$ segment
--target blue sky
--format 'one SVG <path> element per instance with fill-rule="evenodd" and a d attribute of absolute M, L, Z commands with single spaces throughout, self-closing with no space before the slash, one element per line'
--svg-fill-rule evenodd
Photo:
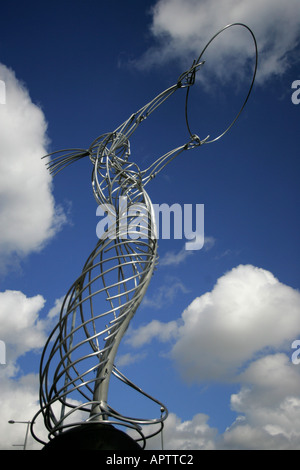
<path fill-rule="evenodd" d="M 86 259 L 96 244 L 96 206 L 90 182 L 92 167 L 88 159 L 75 163 L 52 180 L 41 157 L 47 152 L 74 147 L 87 148 L 97 136 L 113 130 L 134 112 L 176 81 L 215 33 L 229 22 L 244 22 L 252 29 L 258 42 L 259 58 L 257 80 L 247 105 L 234 127 L 219 141 L 184 153 L 165 169 L 147 188 L 155 204 L 205 204 L 205 243 L 202 250 L 184 251 L 185 240 L 159 240 L 160 262 L 144 299 L 121 345 L 117 360 L 122 371 L 141 387 L 164 403 L 170 412 L 164 432 L 165 446 L 170 449 L 299 449 L 300 366 L 292 363 L 292 342 L 300 337 L 299 250 L 298 206 L 299 202 L 299 112 L 297 88 L 291 86 L 299 77 L 299 36 L 300 6 L 298 0 L 282 2 L 272 0 L 190 0 L 66 1 L 47 2 L 10 2 L 1 6 L 0 59 L 0 78 L 6 85 L 6 103 L 0 105 L 0 256 L 1 278 L 0 307 L 0 339 L 6 343 L 6 365 L 0 365 L 0 448 L 7 449 L 22 442 L 25 432 L 24 425 L 8 425 L 8 419 L 30 421 L 38 407 L 38 370 L 40 353 L 57 315 L 61 300 L 79 274 Z M 249 84 L 254 51 L 250 36 L 242 27 L 224 32 L 207 51 L 206 62 L 198 74 L 199 80 L 191 91 L 189 117 L 193 131 L 203 139 L 209 134 L 214 137 L 228 125 L 243 101 Z M 144 168 L 168 150 L 188 141 L 184 112 L 185 91 L 179 90 L 142 124 L 131 138 L 131 158 Z M 152 407 L 112 383 L 110 393 L 111 404 L 132 415 L 143 416 L 153 413 Z M 153 441 L 149 448 L 159 448 L 160 441 Z M 31 439 L 29 446 L 39 448 Z"/>

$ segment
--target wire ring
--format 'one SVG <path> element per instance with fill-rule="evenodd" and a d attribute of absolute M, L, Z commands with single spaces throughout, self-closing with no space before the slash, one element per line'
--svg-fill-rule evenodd
<path fill-rule="evenodd" d="M 253 32 L 248 26 L 242 23 L 231 23 L 224 27 L 220 30 L 211 38 L 202 51 L 195 63 L 199 64 L 204 53 L 208 47 L 217 36 L 227 29 L 234 26 L 241 26 L 247 29 L 250 33 L 252 37 L 254 43 L 255 49 L 255 64 L 251 82 L 247 95 L 238 113 L 234 119 L 228 127 L 219 135 L 213 139 L 210 140 L 204 139 L 203 143 L 211 143 L 216 141 L 225 135 L 231 128 L 238 119 L 246 104 L 248 100 L 252 90 L 256 76 L 258 60 L 258 51 L 257 42 Z M 188 100 L 190 88 L 189 86 L 187 89 L 185 107 L 185 115 L 187 128 L 189 133 L 191 137 L 195 134 L 191 132 L 188 117 Z M 194 69 L 197 65 L 193 65 Z"/>

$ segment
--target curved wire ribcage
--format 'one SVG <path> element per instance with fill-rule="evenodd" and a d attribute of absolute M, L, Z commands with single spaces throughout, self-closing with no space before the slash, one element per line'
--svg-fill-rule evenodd
<path fill-rule="evenodd" d="M 157 256 L 157 245 L 155 223 L 151 201 L 142 184 L 142 175 L 136 166 L 127 163 L 127 158 L 118 156 L 115 150 L 108 151 L 107 144 L 119 139 L 123 142 L 123 135 L 114 133 L 104 136 L 105 145 L 101 142 L 98 146 L 94 163 L 93 186 L 96 198 L 108 214 L 112 216 L 111 222 L 87 260 L 81 274 L 71 287 L 64 300 L 59 321 L 49 338 L 43 353 L 41 364 L 41 409 L 47 429 L 54 435 L 67 426 L 66 419 L 76 415 L 86 414 L 85 421 L 111 421 L 135 427 L 141 434 L 140 425 L 147 424 L 148 420 L 125 417 L 110 408 L 107 402 L 108 389 L 110 377 L 112 373 L 129 385 L 147 395 L 127 379 L 113 364 L 120 341 L 143 298 L 153 273 Z M 161 423 L 168 411 L 155 399 L 165 412 L 157 419 L 149 420 L 149 423 Z M 139 224 L 134 223 L 139 212 Z M 125 148 L 129 149 L 129 144 L 126 140 Z M 123 143 L 116 148 L 124 147 Z"/>
<path fill-rule="evenodd" d="M 114 371 L 114 360 L 118 345 L 148 286 L 156 260 L 156 241 L 151 239 L 145 240 L 122 240 L 118 237 L 113 239 L 100 240 L 88 259 L 81 274 L 66 297 L 61 313 L 59 322 L 49 340 L 55 338 L 54 345 L 49 341 L 44 351 L 41 371 L 42 387 L 41 396 L 48 430 L 54 433 L 65 425 L 65 414 L 74 409 L 74 400 L 84 403 L 75 408 L 88 414 L 86 418 L 107 419 L 111 415 L 107 406 L 107 395 L 110 374 Z M 56 402 L 61 402 L 64 408 L 62 413 Z M 106 304 L 106 310 L 102 309 Z"/>

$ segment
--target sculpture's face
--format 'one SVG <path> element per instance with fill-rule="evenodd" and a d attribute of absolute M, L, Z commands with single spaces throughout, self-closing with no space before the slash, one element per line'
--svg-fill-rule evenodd
<path fill-rule="evenodd" d="M 142 182 L 142 173 L 139 167 L 133 162 L 129 162 L 130 152 L 130 142 L 124 134 L 115 132 L 100 136 L 92 145 L 89 150 L 90 158 L 93 164 L 92 185 L 95 198 L 99 204 L 110 204 L 117 208 L 119 198 L 125 196 L 135 203 L 144 198 L 141 190 Z"/>

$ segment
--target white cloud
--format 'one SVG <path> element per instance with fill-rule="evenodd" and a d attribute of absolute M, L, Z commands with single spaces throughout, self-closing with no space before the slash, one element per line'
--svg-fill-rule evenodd
<path fill-rule="evenodd" d="M 164 256 L 160 259 L 159 264 L 161 266 L 176 266 L 182 263 L 191 255 L 198 251 L 197 249 L 191 250 L 187 250 L 184 245 L 182 249 L 177 252 L 173 251 L 170 251 L 166 252 Z M 215 238 L 210 236 L 211 237 L 205 237 L 205 239 L 203 247 L 204 251 L 209 251 L 215 244 Z"/>
<path fill-rule="evenodd" d="M 54 305 L 50 310 L 48 314 L 48 318 L 52 318 L 51 319 L 55 317 L 60 313 L 65 297 L 66 296 L 64 296 L 60 298 L 55 300 L 55 304 Z"/>
<path fill-rule="evenodd" d="M 166 280 L 165 284 L 164 284 L 157 288 L 154 295 L 149 294 L 145 296 L 141 305 L 141 306 L 146 307 L 151 307 L 156 309 L 160 309 L 165 305 L 170 303 L 174 301 L 175 297 L 180 293 L 186 293 L 189 291 L 180 280 L 170 275 Z"/>
<path fill-rule="evenodd" d="M 48 322 L 39 319 L 39 314 L 44 306 L 45 302 L 44 298 L 40 294 L 30 298 L 19 291 L 6 290 L 5 292 L 0 292 L 0 334 L 1 340 L 5 342 L 7 350 L 7 363 L 12 364 L 20 356 L 33 349 L 42 347 L 47 339 L 46 330 Z"/>
<path fill-rule="evenodd" d="M 38 376 L 31 374 L 22 377 L 13 381 L 1 373 L 0 394 L 0 416 L 1 420 L 0 437 L 0 450 L 21 450 L 24 443 L 27 425 L 22 423 L 9 424 L 8 421 L 12 420 L 17 421 L 30 421 L 33 417 L 39 407 L 38 400 Z M 27 450 L 36 450 L 41 448 L 41 445 L 33 439 L 29 430 L 27 445 Z M 39 435 L 46 439 L 47 433 L 42 423 L 38 423 L 38 429 Z M 16 444 L 19 447 L 11 447 Z"/>
<path fill-rule="evenodd" d="M 40 158 L 47 153 L 47 138 L 46 134 L 47 126 L 42 110 L 32 102 L 26 88 L 16 77 L 13 71 L 0 63 L 0 79 L 4 81 L 6 86 L 6 103 L 0 106 L 0 223 L 1 227 L 0 248 L 0 261 L 2 269 L 10 263 L 42 248 L 47 241 L 53 236 L 65 221 L 65 216 L 61 207 L 56 207 L 52 192 L 52 180 L 45 166 L 45 161 Z"/>
<path fill-rule="evenodd" d="M 275 75 L 283 74 L 289 66 L 289 52 L 295 49 L 299 41 L 300 13 L 300 4 L 298 0 L 291 0 L 285 3 L 279 0 L 254 0 L 250 2 L 245 0 L 158 0 L 152 10 L 153 17 L 151 27 L 152 34 L 157 41 L 157 45 L 148 50 L 139 62 L 139 66 L 145 67 L 157 64 L 165 64 L 171 60 L 183 60 L 185 64 L 198 57 L 203 48 L 215 33 L 229 23 L 240 22 L 247 24 L 253 31 L 257 39 L 260 57 L 259 62 L 258 81 L 263 81 Z M 244 67 L 249 57 L 253 57 L 254 51 L 250 36 L 246 35 L 246 30 L 237 31 L 232 34 L 232 30 L 226 32 L 216 40 L 217 47 L 210 46 L 206 59 L 217 59 L 214 65 L 213 71 L 221 76 L 223 71 L 228 69 L 228 60 L 234 59 L 239 68 Z"/>
<path fill-rule="evenodd" d="M 222 433 L 209 425 L 209 417 L 202 413 L 198 413 L 190 420 L 184 421 L 174 413 L 170 413 L 165 423 L 163 434 L 164 449 L 195 450 L 227 449 L 232 450 L 300 450 L 300 400 L 299 396 L 300 378 L 300 368 L 292 364 L 289 357 L 281 353 L 271 354 L 252 362 L 249 367 L 239 378 L 241 385 L 240 391 L 231 396 L 231 408 L 238 413 L 237 419 Z M 160 435 L 148 441 L 147 449 L 161 449 Z"/>
<path fill-rule="evenodd" d="M 215 428 L 211 428 L 207 422 L 209 417 L 207 415 L 200 413 L 196 414 L 191 420 L 183 421 L 174 413 L 170 413 L 165 423 L 163 435 L 164 450 L 212 450 L 216 448 L 216 437 L 218 433 Z M 161 450 L 161 436 L 159 435 L 148 440 L 146 450 L 156 449 Z M 145 436 L 147 433 L 147 427 L 144 428 Z M 184 463 L 188 464 L 188 460 Z"/>
<path fill-rule="evenodd" d="M 300 293 L 292 288 L 281 283 L 268 271 L 249 265 L 240 265 L 220 278 L 212 291 L 196 298 L 182 314 L 183 325 L 179 327 L 179 338 L 172 350 L 172 356 L 178 365 L 184 378 L 194 381 L 217 380 L 233 380 L 239 371 L 249 360 L 253 360 L 258 353 L 262 354 L 264 350 L 269 349 L 289 348 L 292 340 L 300 333 Z"/>
<path fill-rule="evenodd" d="M 159 262 L 160 266 L 175 266 L 180 264 L 186 260 L 189 255 L 193 254 L 193 252 L 188 250 L 187 251 L 184 247 L 177 253 L 173 251 L 166 252 Z"/>
<path fill-rule="evenodd" d="M 154 338 L 158 339 L 163 342 L 169 341 L 178 335 L 178 326 L 176 321 L 173 321 L 166 323 L 161 322 L 157 320 L 152 320 L 151 322 L 136 329 L 131 329 L 128 333 L 128 335 L 125 341 L 132 346 L 136 348 L 142 346 L 151 342 Z"/>
<path fill-rule="evenodd" d="M 205 236 L 204 245 L 204 247 L 203 247 L 205 251 L 209 251 L 213 246 L 214 248 L 215 242 L 216 244 L 216 239 L 214 237 L 210 236 Z"/>
<path fill-rule="evenodd" d="M 8 424 L 8 420 L 23 421 L 30 421 L 39 409 L 38 396 L 39 383 L 37 374 L 31 374 L 23 375 L 17 360 L 27 353 L 39 351 L 45 344 L 49 331 L 53 325 L 52 315 L 41 318 L 41 312 L 45 304 L 45 299 L 40 295 L 29 297 L 19 291 L 6 290 L 0 293 L 0 338 L 6 345 L 6 365 L 0 365 L 0 449 L 11 449 L 12 444 L 23 444 L 26 430 L 26 424 Z M 41 419 L 36 427 L 36 431 L 47 441 L 46 432 Z M 28 448 L 38 449 L 42 447 L 29 435 L 28 442 Z"/>
<path fill-rule="evenodd" d="M 8 377 L 0 371 L 0 418 L 1 422 L 0 431 L 0 450 L 13 450 L 12 445 L 18 445 L 17 449 L 21 449 L 24 443 L 27 424 L 23 423 L 18 423 L 17 421 L 27 422 L 32 420 L 40 407 L 38 399 L 39 381 L 39 376 L 36 374 L 30 374 L 24 375 L 19 378 L 14 378 Z M 44 425 L 41 415 L 34 424 L 34 432 L 43 441 L 48 443 L 48 432 Z M 26 450 L 39 450 L 44 446 L 34 439 L 29 429 Z M 79 411 L 76 415 L 76 419 L 80 422 L 83 418 L 83 413 Z M 79 401 L 70 400 L 74 405 L 78 405 Z M 17 422 L 14 424 L 9 424 L 10 419 Z M 66 423 L 70 422 L 70 418 L 66 418 Z M 58 403 L 56 409 L 61 409 Z"/>
<path fill-rule="evenodd" d="M 252 363 L 249 367 L 240 377 L 242 385 L 241 389 L 237 394 L 233 394 L 231 398 L 231 408 L 239 413 L 239 417 L 226 431 L 222 437 L 224 448 L 269 449 L 300 449 L 299 441 L 300 435 L 300 400 L 299 396 L 300 378 L 300 369 L 291 362 L 289 357 L 281 353 L 268 355 Z"/>
<path fill-rule="evenodd" d="M 146 357 L 146 353 L 133 354 L 131 353 L 126 353 L 116 357 L 116 366 L 118 367 L 122 367 L 127 366 L 131 364 L 139 362 L 145 358 Z"/>
<path fill-rule="evenodd" d="M 300 388 L 300 368 L 295 366 L 287 355 L 283 353 L 276 353 L 272 355 L 267 355 L 251 363 L 247 369 L 239 376 L 239 380 L 245 387 L 241 393 L 232 396 L 232 404 L 233 408 L 240 412 L 255 405 L 259 402 L 263 407 L 271 407 L 278 404 L 288 396 L 297 396 Z M 252 388 L 247 388 L 250 383 Z M 269 394 L 270 390 L 273 393 Z"/>
<path fill-rule="evenodd" d="M 185 379 L 191 381 L 202 382 L 207 380 L 226 381 L 236 380 L 241 370 L 251 361 L 271 350 L 290 349 L 291 343 L 300 333 L 300 292 L 282 283 L 269 271 L 250 265 L 240 265 L 219 278 L 213 290 L 193 300 L 182 314 L 180 319 L 165 323 L 155 320 L 130 332 L 127 341 L 135 347 L 140 347 L 155 338 L 165 342 L 176 339 L 171 351 L 171 355 Z M 147 300 L 152 307 L 159 302 L 158 298 L 165 296 L 164 290 L 168 288 L 162 285 L 154 301 Z M 170 286 L 169 298 L 173 298 L 174 292 L 183 287 L 178 280 Z"/>
<path fill-rule="evenodd" d="M 173 345 L 170 356 L 178 367 L 184 380 L 202 383 L 233 383 L 240 386 L 240 390 L 231 396 L 230 408 L 238 414 L 238 418 L 223 434 L 219 434 L 206 423 L 205 432 L 202 437 L 197 435 L 196 416 L 191 421 L 183 421 L 176 415 L 171 415 L 164 431 L 165 449 L 207 448 L 234 449 L 299 449 L 300 435 L 300 367 L 292 363 L 291 356 L 293 351 L 291 345 L 294 339 L 300 337 L 300 292 L 282 283 L 269 271 L 249 265 L 241 265 L 220 277 L 213 290 L 195 299 L 183 313 L 179 320 L 166 323 L 154 321 L 136 330 L 130 338 L 131 346 L 140 347 L 155 338 L 163 342 L 170 341 Z M 158 439 L 149 445 L 159 450 L 160 443 Z M 188 430 L 185 441 L 183 429 Z M 290 351 L 290 358 L 287 353 L 281 351 Z M 167 433 L 172 428 L 173 432 Z"/>
<path fill-rule="evenodd" d="M 16 77 L 13 71 L 0 63 L 0 78 L 5 84 L 5 104 L 0 105 L 0 222 L 1 226 L 0 245 L 0 269 L 2 273 L 9 267 L 17 265 L 22 258 L 41 249 L 55 234 L 65 221 L 65 215 L 60 207 L 56 207 L 52 192 L 52 180 L 41 157 L 47 153 L 47 125 L 42 110 L 32 102 L 27 89 Z M 41 312 L 46 302 L 41 294 L 30 297 L 19 291 L 13 290 L 0 291 L 0 339 L 5 343 L 6 357 L 6 364 L 0 366 L 0 416 L 1 420 L 0 437 L 0 449 L 12 449 L 12 444 L 24 444 L 26 424 L 8 424 L 8 420 L 25 421 L 31 420 L 38 409 L 38 376 L 33 374 L 23 375 L 17 360 L 28 353 L 37 351 L 44 346 L 52 323 L 52 316 L 41 319 Z M 29 435 L 28 448 L 41 448 Z M 40 435 L 46 436 L 41 422 L 38 426 Z M 53 316 L 58 307 L 58 302 L 52 310 Z"/>

